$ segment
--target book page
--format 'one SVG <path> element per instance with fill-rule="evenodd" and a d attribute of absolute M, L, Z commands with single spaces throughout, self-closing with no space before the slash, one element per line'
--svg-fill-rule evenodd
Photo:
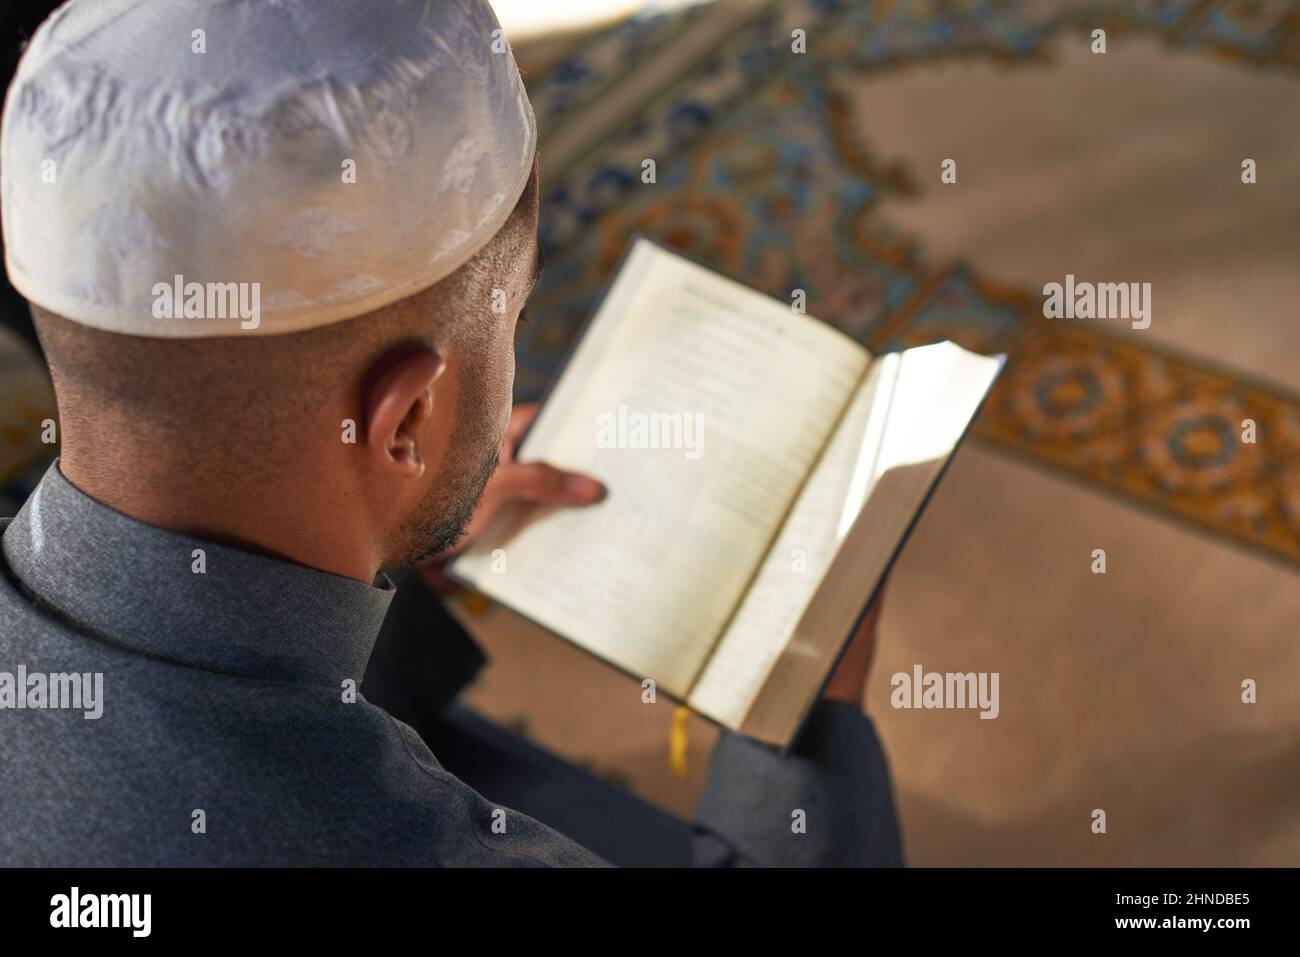
<path fill-rule="evenodd" d="M 874 454 L 879 450 L 898 368 L 898 353 L 891 353 L 874 362 L 864 382 L 851 401 L 818 463 L 803 487 L 756 576 L 688 696 L 690 705 L 700 712 L 728 726 L 739 727 L 761 683 L 793 633 L 798 620 L 815 593 L 874 478 Z"/>
<path fill-rule="evenodd" d="M 774 676 L 801 681 L 802 689 L 819 686 L 854 620 L 870 596 L 947 459 L 951 455 L 1001 367 L 1001 358 L 975 355 L 947 342 L 884 355 L 876 360 L 804 488 L 753 583 L 689 696 L 691 705 L 729 726 L 743 726 L 761 694 L 797 699 L 799 694 L 791 688 L 764 689 L 765 683 Z M 798 703 L 785 709 L 792 715 Z"/>
<path fill-rule="evenodd" d="M 583 509 L 507 511 L 453 567 L 454 574 L 541 624 L 634 674 L 654 679 L 667 693 L 684 696 L 765 554 L 786 512 L 867 368 L 869 357 L 861 347 L 831 327 L 793 312 L 790 307 L 641 239 L 637 241 L 519 452 L 519 457 L 591 474 L 610 489 L 605 502 Z"/>

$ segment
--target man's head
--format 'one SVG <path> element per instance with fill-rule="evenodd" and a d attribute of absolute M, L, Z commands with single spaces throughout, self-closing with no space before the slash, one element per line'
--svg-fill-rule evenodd
<path fill-rule="evenodd" d="M 37 30 L 7 94 L 0 129 L 0 204 L 9 277 L 29 301 L 55 384 L 60 409 L 61 469 L 70 480 L 106 503 L 151 523 L 259 548 L 356 577 L 442 550 L 455 540 L 490 473 L 509 416 L 515 324 L 538 266 L 536 127 L 518 71 L 487 0 L 446 3 L 230 0 L 221 4 L 177 4 L 169 0 L 70 0 Z M 253 323 L 231 314 L 220 288 L 256 304 Z"/>
<path fill-rule="evenodd" d="M 451 275 L 422 292 L 364 316 L 300 332 L 274 336 L 183 339 L 128 336 L 80 325 L 34 306 L 33 314 L 59 399 L 64 474 L 97 488 L 140 488 L 157 499 L 201 495 L 212 514 L 247 505 L 249 498 L 296 486 L 315 490 L 366 518 L 381 567 L 393 567 L 443 551 L 457 539 L 495 465 L 511 404 L 514 328 L 539 269 L 537 164 L 505 226 L 476 255 Z M 157 481 L 175 482 L 175 464 L 188 463 L 190 487 L 158 488 Z M 337 513 L 320 515 L 322 523 L 342 518 Z M 159 476 L 160 463 L 166 463 L 169 479 Z"/>

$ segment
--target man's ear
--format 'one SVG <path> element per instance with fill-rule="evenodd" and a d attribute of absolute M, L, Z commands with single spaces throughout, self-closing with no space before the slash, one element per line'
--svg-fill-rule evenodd
<path fill-rule="evenodd" d="M 421 454 L 421 446 L 428 443 L 429 437 L 423 434 L 423 428 L 432 415 L 436 393 L 435 384 L 447 367 L 444 358 L 428 348 L 405 355 L 391 362 L 373 381 L 366 396 L 367 415 L 365 436 L 368 456 L 375 468 L 406 478 L 419 478 L 425 471 L 425 462 Z"/>

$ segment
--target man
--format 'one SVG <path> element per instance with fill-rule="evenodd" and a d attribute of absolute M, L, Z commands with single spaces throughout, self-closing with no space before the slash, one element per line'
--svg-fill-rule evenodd
<path fill-rule="evenodd" d="M 61 457 L 3 533 L 0 633 L 0 861 L 33 865 L 347 864 L 589 865 L 601 858 L 531 817 L 498 805 L 449 773 L 413 728 L 356 692 L 394 591 L 386 572 L 447 551 L 466 528 L 496 464 L 510 416 L 514 324 L 537 276 L 537 165 L 533 113 L 491 10 L 478 0 L 451 2 L 72 0 L 38 31 L 11 86 L 0 131 L 0 188 L 9 275 L 31 306 L 60 403 Z M 694 860 L 704 864 L 895 863 L 900 855 L 884 757 L 860 705 L 870 651 L 868 628 L 850 648 L 797 748 L 787 756 L 730 734 L 719 743 L 695 825 Z M 512 496 L 591 503 L 602 493 L 590 480 L 512 461 L 483 501 L 487 509 Z M 806 833 L 790 825 L 796 809 L 807 814 Z"/>

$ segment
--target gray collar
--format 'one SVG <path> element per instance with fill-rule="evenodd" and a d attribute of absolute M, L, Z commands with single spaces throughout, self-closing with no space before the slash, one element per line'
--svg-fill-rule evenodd
<path fill-rule="evenodd" d="M 360 682 L 394 592 L 393 584 L 383 575 L 374 586 L 296 564 L 210 543 L 144 524 L 91 499 L 63 477 L 55 462 L 3 534 L 3 556 L 7 569 L 32 602 L 66 626 L 95 639 L 144 655 L 230 675 L 334 685 L 349 677 Z M 203 549 L 206 572 L 194 572 L 196 549 Z"/>

